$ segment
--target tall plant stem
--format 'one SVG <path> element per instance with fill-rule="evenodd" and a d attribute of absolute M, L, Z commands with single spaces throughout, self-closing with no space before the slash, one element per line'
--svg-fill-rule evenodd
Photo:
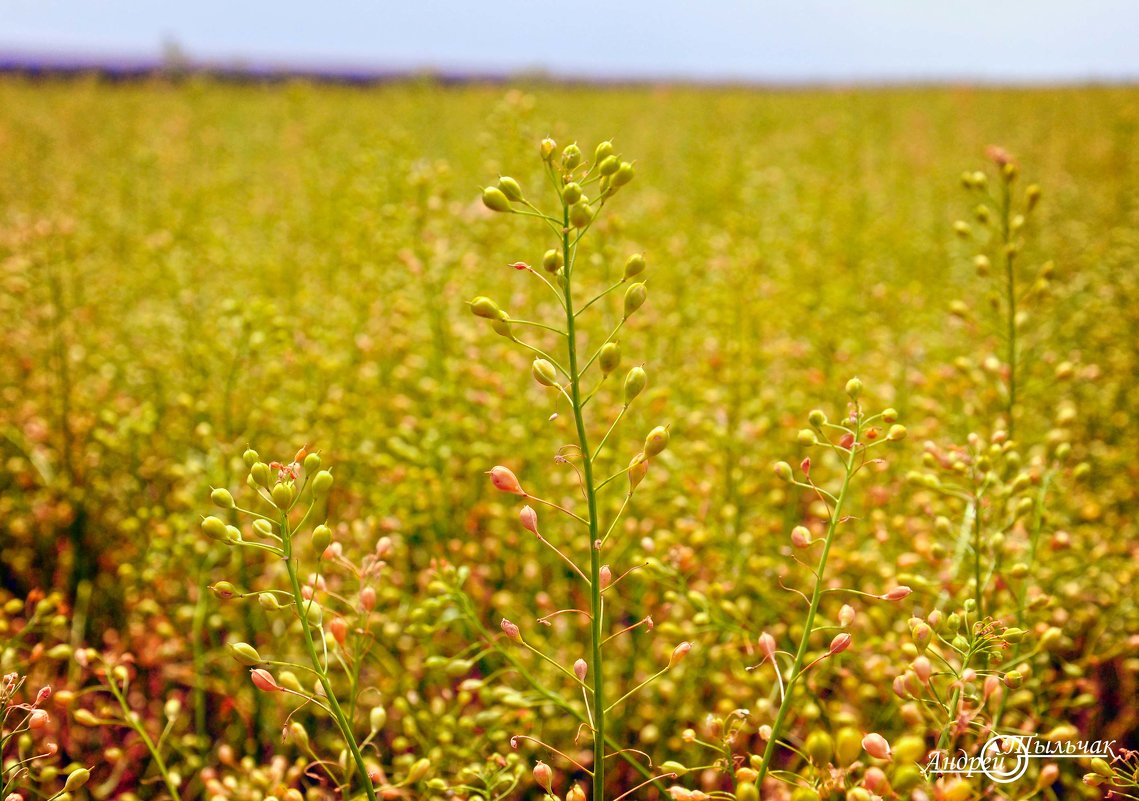
<path fill-rule="evenodd" d="M 292 557 L 292 537 L 287 516 L 282 517 L 281 528 L 284 538 L 285 562 L 291 584 L 294 600 L 304 636 L 305 646 L 314 669 L 325 692 L 329 707 L 354 760 L 361 781 L 369 801 L 377 801 L 377 797 L 363 757 L 352 731 L 351 725 L 338 702 L 326 670 L 317 654 L 305 611 L 305 607 L 309 602 L 304 598 L 295 561 Z"/>
<path fill-rule="evenodd" d="M 578 368 L 576 325 L 572 294 L 572 259 L 569 231 L 569 207 L 563 207 L 562 245 L 564 269 L 564 297 L 566 310 L 568 362 L 570 379 L 570 392 L 582 463 L 584 489 L 587 501 L 589 525 L 591 618 L 590 625 L 593 683 L 593 734 L 594 752 L 592 801 L 604 801 L 605 750 L 605 709 L 602 655 L 602 620 L 603 614 L 600 575 L 600 559 L 596 491 L 593 478 L 592 458 L 584 421 L 580 374 Z"/>
<path fill-rule="evenodd" d="M 1008 370 L 1008 430 L 1010 439 L 1015 437 L 1015 414 L 1017 387 L 1017 333 L 1016 310 L 1016 285 L 1014 264 L 1015 256 L 1010 246 L 1011 228 L 1011 209 L 1010 182 L 1006 179 L 1002 184 L 1002 207 L 1001 212 L 1002 234 L 1002 246 L 1006 278 L 1007 307 L 1006 312 L 1006 339 Z"/>
<path fill-rule="evenodd" d="M 856 449 L 861 430 L 861 422 L 855 426 L 854 441 L 845 464 L 845 475 L 830 518 L 824 543 L 815 576 L 815 582 L 804 627 L 780 706 L 765 750 L 755 783 L 759 789 L 769 769 L 784 725 L 786 716 L 792 705 L 792 691 L 802 675 L 804 661 L 808 650 L 815 619 L 822 595 L 825 570 L 829 554 L 848 494 L 850 483 L 855 471 Z"/>

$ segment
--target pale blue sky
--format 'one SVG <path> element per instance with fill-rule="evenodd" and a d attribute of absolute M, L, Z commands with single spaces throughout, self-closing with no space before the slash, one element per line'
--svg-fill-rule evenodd
<path fill-rule="evenodd" d="M 415 0 L 408 2 L 329 0 L 325 2 L 213 0 L 170 2 L 162 0 L 0 0 L 0 53 L 158 55 L 163 40 L 176 40 L 193 58 L 270 60 L 274 62 L 490 72 L 541 69 L 565 76 L 774 80 L 839 80 L 977 79 L 995 81 L 1068 81 L 1139 79 L 1139 0 L 901 0 L 750 2 L 743 0 L 659 0 L 536 2 L 529 0 Z"/>

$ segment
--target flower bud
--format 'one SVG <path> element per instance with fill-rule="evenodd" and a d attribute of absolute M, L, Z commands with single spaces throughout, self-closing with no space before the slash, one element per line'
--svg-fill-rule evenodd
<path fill-rule="evenodd" d="M 579 658 L 575 662 L 573 667 L 574 673 L 580 681 L 584 681 L 586 677 L 588 670 L 587 662 L 583 659 Z"/>
<path fill-rule="evenodd" d="M 773 471 L 776 477 L 783 481 L 788 482 L 793 481 L 793 475 L 791 466 L 785 461 L 778 461 L 773 467 Z"/>
<path fill-rule="evenodd" d="M 630 285 L 625 294 L 624 301 L 624 319 L 627 319 L 643 305 L 647 298 L 647 289 L 643 281 Z"/>
<path fill-rule="evenodd" d="M 220 508 L 225 509 L 232 509 L 235 505 L 234 499 L 228 489 L 222 488 L 215 488 L 211 494 L 211 499 L 214 504 Z"/>
<path fill-rule="evenodd" d="M 489 209 L 496 212 L 509 212 L 511 207 L 509 199 L 502 189 L 492 186 L 488 186 L 483 191 L 482 196 L 482 200 L 485 206 Z"/>
<path fill-rule="evenodd" d="M 643 391 L 647 383 L 647 374 L 641 366 L 631 368 L 626 377 L 623 388 L 624 392 L 623 399 L 624 405 L 627 406 Z"/>
<path fill-rule="evenodd" d="M 503 492 L 525 496 L 526 494 L 521 487 L 516 475 L 508 468 L 500 465 L 492 468 L 488 473 L 495 488 Z"/>
<path fill-rule="evenodd" d="M 888 760 L 891 754 L 889 742 L 879 734 L 875 733 L 867 733 L 862 740 L 862 747 L 869 755 L 877 759 Z"/>
<path fill-rule="evenodd" d="M 506 198 L 510 201 L 521 201 L 523 197 L 522 189 L 514 178 L 506 176 L 501 176 L 498 181 L 498 187 Z"/>
<path fill-rule="evenodd" d="M 556 370 L 552 363 L 542 358 L 536 358 L 532 364 L 532 374 L 534 378 L 539 384 L 549 387 L 554 387 L 558 385 Z"/>
<path fill-rule="evenodd" d="M 232 657 L 244 666 L 251 667 L 264 661 L 256 649 L 248 643 L 244 642 L 236 642 L 228 645 L 227 649 Z"/>
<path fill-rule="evenodd" d="M 563 201 L 567 206 L 571 206 L 575 204 L 581 199 L 583 194 L 581 186 L 575 182 L 571 182 L 566 184 L 562 191 L 562 197 Z"/>
<path fill-rule="evenodd" d="M 603 374 L 607 375 L 613 372 L 619 366 L 621 358 L 621 353 L 619 344 L 615 342 L 609 342 L 602 346 L 598 356 L 598 362 Z"/>
<path fill-rule="evenodd" d="M 670 437 L 668 429 L 662 426 L 657 426 L 650 431 L 646 438 L 644 446 L 644 452 L 647 457 L 653 457 L 661 453 L 667 448 Z"/>

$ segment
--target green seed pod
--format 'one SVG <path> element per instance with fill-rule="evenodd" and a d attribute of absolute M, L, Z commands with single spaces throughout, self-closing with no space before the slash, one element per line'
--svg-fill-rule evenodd
<path fill-rule="evenodd" d="M 800 445 L 807 446 L 813 446 L 818 444 L 818 439 L 814 431 L 807 429 L 802 429 L 798 432 L 797 439 Z"/>
<path fill-rule="evenodd" d="M 799 786 L 792 794 L 791 801 L 819 801 L 820 797 L 818 791 L 811 787 Z"/>
<path fill-rule="evenodd" d="M 598 358 L 598 362 L 603 374 L 607 375 L 613 372 L 619 366 L 621 358 L 621 353 L 619 344 L 615 342 L 609 342 L 602 346 Z"/>
<path fill-rule="evenodd" d="M 243 453 L 243 460 L 247 467 L 251 467 L 260 460 L 257 452 L 250 448 Z"/>
<path fill-rule="evenodd" d="M 90 777 L 90 771 L 85 768 L 80 768 L 71 772 L 68 776 L 64 787 L 64 791 L 69 793 L 77 791 L 83 787 L 88 781 Z"/>
<path fill-rule="evenodd" d="M 846 393 L 853 399 L 857 399 L 861 393 L 863 388 L 862 382 L 857 378 L 852 378 L 847 383 L 845 387 Z"/>
<path fill-rule="evenodd" d="M 263 518 L 258 518 L 253 521 L 252 526 L 254 533 L 263 538 L 270 538 L 273 534 L 273 527 L 271 522 Z"/>
<path fill-rule="evenodd" d="M 498 179 L 498 187 L 509 201 L 521 201 L 523 197 L 522 191 L 516 180 L 511 177 L 503 176 Z"/>
<path fill-rule="evenodd" d="M 542 358 L 536 358 L 532 364 L 532 374 L 534 378 L 539 384 L 549 387 L 554 387 L 558 386 L 557 373 L 553 365 L 548 361 Z"/>
<path fill-rule="evenodd" d="M 279 482 L 271 489 L 271 494 L 274 504 L 283 511 L 288 509 L 291 505 L 295 497 L 295 490 L 291 483 Z"/>
<path fill-rule="evenodd" d="M 1100 757 L 1091 758 L 1090 766 L 1095 773 L 1106 778 L 1112 778 L 1114 773 L 1108 762 L 1104 759 Z"/>
<path fill-rule="evenodd" d="M 499 318 L 491 322 L 491 326 L 494 331 L 500 335 L 512 341 L 515 339 L 511 329 L 509 317 L 503 312 Z"/>
<path fill-rule="evenodd" d="M 670 436 L 668 429 L 662 426 L 657 426 L 650 431 L 646 438 L 644 446 L 644 452 L 647 457 L 653 457 L 664 451 L 667 447 L 669 442 Z"/>
<path fill-rule="evenodd" d="M 369 716 L 371 731 L 375 732 L 383 729 L 387 721 L 387 714 L 385 708 L 381 706 L 376 706 L 370 711 Z"/>
<path fill-rule="evenodd" d="M 322 461 L 320 455 L 314 452 L 315 453 L 310 453 L 303 459 L 303 467 L 306 473 L 310 474 L 314 473 L 320 469 Z"/>
<path fill-rule="evenodd" d="M 566 205 L 571 206 L 575 204 L 581 199 L 583 194 L 581 186 L 575 182 L 571 182 L 566 184 L 562 191 L 562 199 Z"/>
<path fill-rule="evenodd" d="M 750 782 L 743 782 L 736 787 L 735 796 L 736 801 L 759 801 L 759 793 L 754 783 Z"/>
<path fill-rule="evenodd" d="M 613 157 L 614 149 L 611 141 L 607 140 L 598 144 L 595 150 L 593 162 L 595 165 L 599 165 L 607 159 Z"/>
<path fill-rule="evenodd" d="M 684 776 L 688 771 L 686 766 L 676 761 L 671 760 L 663 762 L 660 766 L 662 772 L 667 773 L 675 773 L 678 778 Z"/>
<path fill-rule="evenodd" d="M 509 212 L 511 208 L 509 199 L 503 191 L 497 187 L 489 186 L 483 190 L 482 196 L 482 200 L 485 206 L 489 209 L 496 212 Z"/>
<path fill-rule="evenodd" d="M 822 410 L 814 409 L 808 414 L 808 422 L 814 427 L 819 428 L 827 422 L 827 416 Z"/>
<path fill-rule="evenodd" d="M 557 147 L 556 141 L 546 136 L 540 143 L 540 153 L 543 160 L 548 162 L 552 159 L 553 154 Z"/>
<path fill-rule="evenodd" d="M 322 524 L 314 527 L 312 538 L 312 542 L 314 551 L 319 557 L 328 548 L 332 540 L 332 534 L 331 530 L 327 525 Z"/>
<path fill-rule="evenodd" d="M 1031 212 L 1035 208 L 1039 201 L 1041 196 L 1041 189 L 1039 185 L 1035 184 L 1032 184 L 1027 187 L 1025 192 L 1026 198 L 1027 210 Z"/>
<path fill-rule="evenodd" d="M 217 582 L 209 587 L 212 593 L 221 600 L 227 600 L 239 595 L 237 588 L 229 581 L 223 580 Z"/>
<path fill-rule="evenodd" d="M 785 461 L 778 461 L 773 467 L 773 471 L 776 477 L 783 481 L 788 482 L 793 481 L 793 473 L 790 464 Z"/>
<path fill-rule="evenodd" d="M 628 162 L 621 162 L 617 170 L 613 174 L 610 180 L 611 186 L 614 190 L 630 182 L 634 176 L 634 168 L 632 164 Z"/>
<path fill-rule="evenodd" d="M 289 725 L 289 732 L 293 742 L 301 747 L 302 749 L 307 750 L 309 746 L 309 737 L 307 731 L 302 724 L 297 721 L 292 721 Z"/>
<path fill-rule="evenodd" d="M 315 497 L 325 497 L 329 492 L 333 483 L 333 476 L 329 470 L 321 470 L 312 478 L 312 490 Z"/>
<path fill-rule="evenodd" d="M 426 758 L 421 758 L 414 763 L 409 770 L 405 781 L 408 783 L 415 783 L 425 778 L 428 774 L 431 768 L 431 762 Z"/>
<path fill-rule="evenodd" d="M 582 153 L 576 142 L 567 146 L 562 153 L 562 167 L 567 170 L 572 170 L 582 163 Z"/>
<path fill-rule="evenodd" d="M 236 642 L 228 645 L 227 649 L 232 657 L 237 661 L 247 667 L 251 667 L 260 664 L 264 661 L 254 647 L 248 643 L 244 642 Z"/>
<path fill-rule="evenodd" d="M 837 732 L 836 737 L 835 753 L 839 765 L 848 766 L 860 757 L 862 750 L 862 734 L 856 729 L 852 727 L 844 727 Z"/>
<path fill-rule="evenodd" d="M 624 319 L 627 319 L 643 305 L 647 298 L 647 290 L 646 285 L 642 282 L 631 284 L 625 293 L 624 302 Z"/>
<path fill-rule="evenodd" d="M 628 280 L 644 272 L 646 264 L 643 254 L 637 253 L 630 256 L 624 265 L 623 280 Z"/>
<path fill-rule="evenodd" d="M 227 542 L 226 529 L 226 524 L 221 520 L 214 516 L 208 516 L 202 522 L 202 530 L 209 538 L 222 542 Z"/>
<path fill-rule="evenodd" d="M 872 797 L 869 791 L 863 787 L 855 787 L 848 790 L 845 797 L 846 801 L 872 801 Z"/>
<path fill-rule="evenodd" d="M 805 745 L 806 752 L 815 766 L 821 767 L 830 763 L 834 752 L 834 742 L 829 733 L 822 731 L 813 731 L 807 738 Z"/>
<path fill-rule="evenodd" d="M 271 470 L 267 464 L 263 462 L 256 462 L 250 469 L 250 477 L 260 486 L 266 488 L 270 486 L 272 479 Z"/>
<path fill-rule="evenodd" d="M 905 439 L 908 433 L 906 427 L 900 424 L 894 424 L 889 429 L 887 435 L 887 439 L 891 441 L 900 441 Z"/>
<path fill-rule="evenodd" d="M 280 610 L 281 606 L 275 594 L 268 592 L 263 592 L 258 594 L 258 602 L 262 608 L 268 611 L 275 611 Z"/>
<path fill-rule="evenodd" d="M 597 169 L 601 176 L 606 177 L 611 176 L 618 171 L 620 164 L 619 160 L 615 155 L 610 155 L 600 162 Z"/>
<path fill-rule="evenodd" d="M 561 251 L 557 249 L 550 249 L 545 252 L 543 258 L 542 265 L 545 270 L 550 273 L 555 273 L 562 268 L 564 261 L 563 255 Z"/>
<path fill-rule="evenodd" d="M 623 401 L 625 406 L 630 405 L 633 400 L 642 392 L 647 384 L 647 374 L 640 366 L 631 368 L 626 377 L 623 388 L 624 392 Z"/>
<path fill-rule="evenodd" d="M 308 624 L 313 627 L 317 627 L 321 625 L 323 617 L 323 611 L 321 605 L 314 600 L 305 600 L 302 604 L 301 610 Z"/>
<path fill-rule="evenodd" d="M 915 765 L 910 764 L 901 766 L 894 771 L 891 781 L 891 785 L 894 791 L 904 798 L 912 790 L 923 781 L 923 776 L 921 770 Z"/>
<path fill-rule="evenodd" d="M 647 474 L 648 468 L 648 462 L 643 453 L 639 453 L 631 460 L 628 472 L 630 485 L 630 493 L 632 493 L 641 482 Z"/>
<path fill-rule="evenodd" d="M 214 504 L 220 508 L 225 509 L 234 509 L 235 503 L 231 493 L 226 488 L 216 488 L 211 493 L 211 499 Z"/>
<path fill-rule="evenodd" d="M 483 296 L 478 296 L 468 303 L 472 313 L 476 316 L 488 319 L 495 320 L 500 318 L 502 311 L 494 301 L 487 297 Z"/>
<path fill-rule="evenodd" d="M 587 200 L 583 198 L 575 203 L 570 209 L 569 216 L 571 224 L 576 228 L 580 229 L 589 225 L 593 218 L 593 213 L 588 204 Z"/>
<path fill-rule="evenodd" d="M 294 692 L 304 692 L 304 689 L 295 673 L 289 670 L 281 670 L 276 679 L 278 685 Z"/>

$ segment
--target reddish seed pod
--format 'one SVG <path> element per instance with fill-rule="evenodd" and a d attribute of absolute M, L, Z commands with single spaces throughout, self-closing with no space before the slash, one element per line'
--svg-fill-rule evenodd
<path fill-rule="evenodd" d="M 588 671 L 588 666 L 585 660 L 580 658 L 575 661 L 573 668 L 575 674 L 580 681 L 584 681 Z"/>
<path fill-rule="evenodd" d="M 545 789 L 547 793 L 552 793 L 552 782 L 553 776 L 551 768 L 540 760 L 535 766 L 533 770 L 533 776 L 538 785 Z"/>
<path fill-rule="evenodd" d="M 793 528 L 791 534 L 791 541 L 794 547 L 802 549 L 810 546 L 812 540 L 810 532 L 805 526 L 800 525 Z"/>
<path fill-rule="evenodd" d="M 370 586 L 362 588 L 359 595 L 361 607 L 366 611 L 372 611 L 375 607 L 377 599 L 376 590 Z"/>
<path fill-rule="evenodd" d="M 519 628 L 517 625 L 505 618 L 503 618 L 500 623 L 500 627 L 509 639 L 519 642 L 523 640 L 522 639 Z"/>
<path fill-rule="evenodd" d="M 774 637 L 767 632 L 763 632 L 758 639 L 759 648 L 766 658 L 773 658 L 776 652 L 777 647 Z"/>
<path fill-rule="evenodd" d="M 337 643 L 342 647 L 345 645 L 348 631 L 348 626 L 346 620 L 340 616 L 336 616 L 329 622 L 329 629 Z"/>
<path fill-rule="evenodd" d="M 279 685 L 268 671 L 260 668 L 251 670 L 251 679 L 254 685 L 260 690 L 264 692 L 280 692 L 283 688 Z"/>
<path fill-rule="evenodd" d="M 852 636 L 848 633 L 844 632 L 835 636 L 832 640 L 829 650 L 829 654 L 834 656 L 848 649 L 852 641 Z"/>
<path fill-rule="evenodd" d="M 516 475 L 508 468 L 500 465 L 492 468 L 488 473 L 495 488 L 503 492 L 525 496 L 526 494 L 521 487 Z"/>
<path fill-rule="evenodd" d="M 844 627 L 848 626 L 854 621 L 856 614 L 855 610 L 850 604 L 844 604 L 840 609 L 839 616 L 838 616 L 840 624 Z"/>
<path fill-rule="evenodd" d="M 531 506 L 527 505 L 522 508 L 519 514 L 519 518 L 522 525 L 525 529 L 536 535 L 539 535 L 538 526 L 538 520 L 536 512 Z"/>
<path fill-rule="evenodd" d="M 912 593 L 911 588 L 905 585 L 900 585 L 900 586 L 893 588 L 883 595 L 878 596 L 880 599 L 893 602 L 899 601 L 905 598 Z"/>
<path fill-rule="evenodd" d="M 691 643 L 684 641 L 677 645 L 671 653 L 668 665 L 670 668 L 674 666 L 684 659 L 691 649 Z"/>
<path fill-rule="evenodd" d="M 878 759 L 887 760 L 891 757 L 891 751 L 889 743 L 882 735 L 872 732 L 865 735 L 862 740 L 862 745 L 865 751 L 873 757 Z"/>
<path fill-rule="evenodd" d="M 606 564 L 607 565 L 602 565 L 599 571 L 599 583 L 602 589 L 607 588 L 612 581 L 612 572 L 610 566 Z"/>

